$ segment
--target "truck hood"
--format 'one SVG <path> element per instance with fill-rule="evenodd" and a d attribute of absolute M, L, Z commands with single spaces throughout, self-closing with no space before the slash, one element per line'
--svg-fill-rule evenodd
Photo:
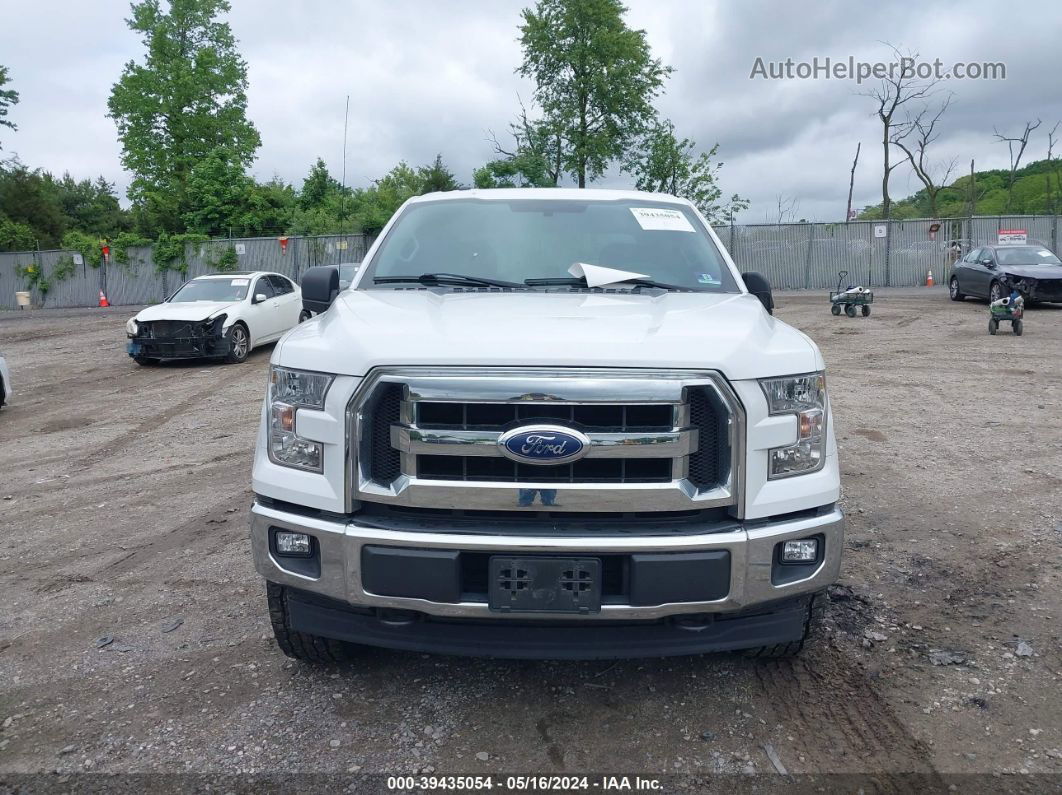
<path fill-rule="evenodd" d="M 174 320 L 181 321 L 200 321 L 208 318 L 239 303 L 240 302 L 221 302 L 196 301 L 188 302 L 163 303 L 143 309 L 134 317 L 138 321 Z"/>
<path fill-rule="evenodd" d="M 733 380 L 816 371 L 823 368 L 820 352 L 807 336 L 767 314 L 756 297 L 746 294 L 674 293 L 650 294 L 457 292 L 437 290 L 346 290 L 327 312 L 294 328 L 277 345 L 272 361 L 284 366 L 360 377 L 376 366 L 412 365 L 678 368 L 719 370 Z"/>

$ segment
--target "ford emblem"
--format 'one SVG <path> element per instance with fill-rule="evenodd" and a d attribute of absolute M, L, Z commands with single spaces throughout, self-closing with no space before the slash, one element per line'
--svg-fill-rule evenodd
<path fill-rule="evenodd" d="M 555 465 L 573 462 L 583 457 L 590 450 L 590 439 L 584 434 L 573 429 L 557 426 L 541 425 L 519 427 L 508 431 L 499 437 L 498 444 L 504 456 L 516 462 L 537 465 Z"/>

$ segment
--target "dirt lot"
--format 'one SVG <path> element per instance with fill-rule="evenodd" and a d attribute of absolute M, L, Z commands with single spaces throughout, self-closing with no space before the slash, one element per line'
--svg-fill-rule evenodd
<path fill-rule="evenodd" d="M 1023 338 L 987 335 L 984 303 L 951 304 L 940 289 L 882 291 L 870 319 L 833 318 L 821 293 L 780 295 L 778 316 L 811 334 L 825 353 L 841 448 L 848 537 L 841 586 L 832 589 L 825 638 L 796 662 L 761 663 L 731 655 L 608 663 L 507 662 L 372 651 L 351 667 L 324 670 L 289 661 L 274 646 L 247 540 L 251 455 L 270 349 L 258 350 L 240 367 L 203 363 L 140 369 L 125 356 L 123 326 L 130 309 L 0 312 L 0 349 L 12 369 L 17 395 L 0 414 L 0 783 L 26 783 L 15 774 L 47 772 L 35 785 L 72 786 L 71 773 L 128 771 L 203 774 L 328 772 L 355 783 L 361 773 L 668 773 L 669 787 L 696 786 L 702 775 L 754 773 L 761 788 L 789 786 L 780 773 L 857 773 L 872 776 L 869 791 L 904 789 L 912 772 L 945 789 L 954 774 L 997 774 L 997 779 L 966 778 L 957 786 L 1038 790 L 1062 786 L 1062 307 L 1029 310 Z"/>

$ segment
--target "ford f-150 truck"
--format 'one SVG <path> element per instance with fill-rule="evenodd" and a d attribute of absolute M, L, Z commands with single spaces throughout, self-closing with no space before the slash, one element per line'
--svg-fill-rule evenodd
<path fill-rule="evenodd" d="M 689 201 L 659 194 L 606 190 L 502 189 L 435 193 L 408 200 L 381 231 L 351 286 L 341 290 L 336 268 L 311 268 L 302 277 L 303 306 L 316 315 L 284 336 L 274 350 L 253 471 L 252 544 L 255 566 L 267 582 L 267 602 L 278 645 L 289 657 L 333 662 L 357 644 L 432 652 L 506 657 L 581 658 L 656 656 L 742 649 L 766 657 L 797 653 L 820 616 L 824 591 L 839 573 L 844 519 L 839 507 L 839 469 L 822 356 L 810 338 L 773 317 L 770 287 L 761 275 L 739 272 L 708 223 Z"/>

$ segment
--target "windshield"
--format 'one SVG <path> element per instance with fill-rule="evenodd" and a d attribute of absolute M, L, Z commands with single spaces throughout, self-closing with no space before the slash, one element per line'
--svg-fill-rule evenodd
<path fill-rule="evenodd" d="M 1049 264 L 1057 265 L 1062 264 L 1058 257 L 1045 248 L 1032 246 L 1027 247 L 997 248 L 996 252 L 999 263 L 1004 265 Z"/>
<path fill-rule="evenodd" d="M 602 201 L 586 200 L 503 200 L 457 199 L 408 205 L 387 235 L 358 285 L 363 288 L 382 287 L 374 279 L 422 275 L 426 273 L 451 274 L 519 284 L 528 279 L 572 279 L 569 268 L 577 262 L 635 272 L 651 280 L 691 290 L 735 293 L 740 291 L 722 256 L 693 211 L 681 205 L 641 200 Z"/>
<path fill-rule="evenodd" d="M 197 279 L 188 282 L 183 286 L 170 298 L 170 302 L 191 302 L 200 301 L 223 302 L 233 302 L 242 300 L 246 296 L 249 286 L 250 278 L 223 278 Z"/>

